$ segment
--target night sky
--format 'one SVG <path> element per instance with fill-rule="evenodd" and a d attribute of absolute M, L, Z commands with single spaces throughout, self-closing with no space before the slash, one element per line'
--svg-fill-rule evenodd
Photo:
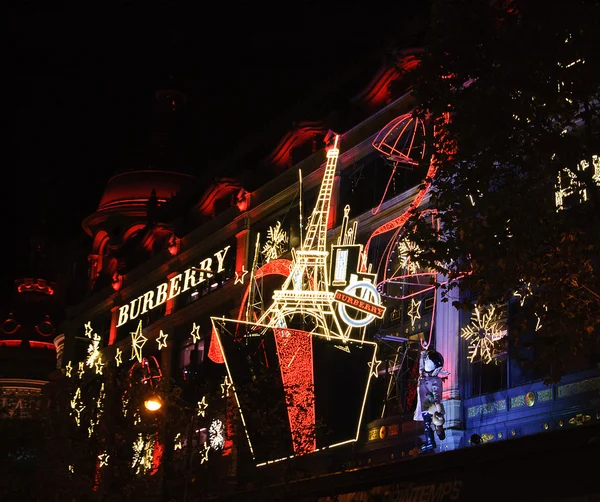
<path fill-rule="evenodd" d="M 410 13 L 398 1 L 393 8 L 383 5 L 312 2 L 266 4 L 259 2 L 160 2 L 120 1 L 99 3 L 77 2 L 19 3 L 18 7 L 2 9 L 11 50 L 5 52 L 5 79 L 12 89 L 4 95 L 11 153 L 7 155 L 2 213 L 8 241 L 4 247 L 13 266 L 3 272 L 3 288 L 10 288 L 16 273 L 26 267 L 29 236 L 33 228 L 45 222 L 49 231 L 60 236 L 83 234 L 80 221 L 95 210 L 107 180 L 115 174 L 131 169 L 148 143 L 153 92 L 161 88 L 175 87 L 187 93 L 186 132 L 182 141 L 188 172 L 195 173 L 207 167 L 206 159 L 218 157 L 219 148 L 265 124 L 315 89 L 321 81 L 342 72 L 347 65 L 386 46 L 410 20 Z"/>

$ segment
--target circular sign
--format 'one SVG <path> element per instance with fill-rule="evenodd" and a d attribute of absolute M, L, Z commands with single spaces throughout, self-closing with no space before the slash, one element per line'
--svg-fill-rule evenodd
<path fill-rule="evenodd" d="M 380 295 L 375 286 L 371 283 L 367 281 L 359 281 L 347 286 L 344 290 L 344 292 L 350 294 L 353 292 L 358 290 L 360 294 L 354 295 L 356 298 L 360 298 L 373 304 L 379 305 L 381 300 Z M 372 322 L 375 317 L 373 314 L 365 313 L 363 317 L 355 318 L 350 316 L 346 310 L 346 308 L 351 306 L 344 303 L 340 302 L 338 307 L 338 311 L 341 318 L 347 325 L 354 327 L 362 327 L 367 325 Z"/>

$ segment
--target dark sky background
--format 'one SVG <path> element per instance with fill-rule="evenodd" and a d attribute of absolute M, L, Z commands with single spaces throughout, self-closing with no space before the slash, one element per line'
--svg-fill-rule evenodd
<path fill-rule="evenodd" d="M 412 21 L 414 8 L 400 1 L 388 4 L 307 1 L 294 3 L 228 2 L 145 2 L 139 1 L 19 3 L 17 7 L 2 7 L 10 47 L 3 65 L 10 90 L 4 95 L 7 124 L 10 136 L 10 154 L 5 157 L 5 180 L 2 207 L 9 267 L 4 269 L 2 287 L 10 289 L 16 274 L 26 268 L 29 234 L 45 220 L 50 231 L 59 235 L 83 235 L 81 220 L 95 210 L 106 183 L 113 174 L 128 170 L 148 142 L 153 93 L 159 88 L 174 87 L 184 90 L 188 97 L 186 130 L 188 173 L 208 168 L 204 159 L 269 121 L 316 88 L 321 81 L 339 73 L 366 54 L 378 53 Z"/>

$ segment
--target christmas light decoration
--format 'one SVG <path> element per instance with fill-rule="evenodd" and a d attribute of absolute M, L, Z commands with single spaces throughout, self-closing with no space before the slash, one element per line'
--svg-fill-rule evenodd
<path fill-rule="evenodd" d="M 87 350 L 88 356 L 86 359 L 86 365 L 90 368 L 94 367 L 96 360 L 100 356 L 99 346 L 101 341 L 101 337 L 98 334 L 94 333 L 92 337 L 92 340 Z"/>
<path fill-rule="evenodd" d="M 421 267 L 416 258 L 421 252 L 419 246 L 411 242 L 408 238 L 404 238 L 399 242 L 397 247 L 400 264 L 405 273 L 416 274 Z M 413 256 L 411 259 L 411 253 Z"/>
<path fill-rule="evenodd" d="M 182 448 L 182 444 L 181 433 L 178 432 L 175 437 L 174 440 L 174 450 L 181 450 Z"/>
<path fill-rule="evenodd" d="M 102 383 L 99 392 L 98 397 L 96 401 L 96 405 L 97 413 L 98 418 L 102 416 L 102 415 L 104 411 L 103 405 L 104 407 L 105 392 L 104 383 Z"/>
<path fill-rule="evenodd" d="M 530 282 L 525 283 L 524 281 L 520 281 L 523 282 L 517 291 L 513 292 L 513 296 L 519 297 L 520 306 L 523 307 L 526 299 L 532 295 L 532 288 Z"/>
<path fill-rule="evenodd" d="M 143 336 L 142 331 L 142 321 L 140 320 L 137 328 L 135 332 L 130 332 L 132 340 L 132 355 L 130 360 L 137 359 L 137 361 L 141 363 L 142 359 L 142 349 L 147 340 L 147 338 Z"/>
<path fill-rule="evenodd" d="M 81 414 L 85 408 L 82 401 L 81 394 L 81 389 L 82 388 L 78 387 L 75 392 L 73 397 L 70 402 L 71 410 L 72 408 L 71 414 L 74 418 L 76 425 L 79 427 L 81 423 Z"/>
<path fill-rule="evenodd" d="M 72 371 L 73 369 L 71 361 L 69 361 L 65 367 L 65 371 L 66 377 L 70 378 L 72 375 Z"/>
<path fill-rule="evenodd" d="M 200 461 L 201 465 L 208 461 L 208 456 L 210 449 L 210 448 L 209 444 L 205 442 L 202 447 L 200 451 L 201 456 Z"/>
<path fill-rule="evenodd" d="M 98 455 L 99 465 L 100 468 L 108 465 L 108 460 L 110 456 L 110 455 L 105 452 L 103 453 Z"/>
<path fill-rule="evenodd" d="M 85 372 L 85 363 L 82 361 L 78 363 L 78 376 L 80 380 L 83 376 Z"/>
<path fill-rule="evenodd" d="M 130 400 L 129 396 L 126 391 L 122 399 L 122 413 L 125 418 L 127 415 L 128 409 L 128 405 Z"/>
<path fill-rule="evenodd" d="M 316 449 L 316 440 L 312 430 L 315 423 L 315 408 L 312 339 L 310 333 L 305 331 L 276 328 L 274 332 L 285 395 L 294 451 L 295 455 L 300 455 L 312 452 Z"/>
<path fill-rule="evenodd" d="M 249 271 L 245 269 L 245 265 L 242 265 L 242 269 L 241 272 L 236 271 L 235 274 L 234 284 L 244 284 L 244 279 L 246 275 L 247 275 Z"/>
<path fill-rule="evenodd" d="M 121 349 L 117 347 L 115 355 L 115 363 L 118 368 L 122 363 L 122 351 Z"/>
<path fill-rule="evenodd" d="M 555 202 L 557 211 L 564 209 L 564 202 L 567 197 L 571 197 L 577 195 L 577 201 L 581 203 L 587 201 L 588 196 L 586 187 L 584 182 L 580 181 L 577 172 L 585 171 L 590 165 L 587 160 L 582 160 L 577 166 L 575 170 L 568 168 L 564 168 L 558 173 L 555 188 Z M 600 187 L 600 157 L 596 155 L 592 155 L 592 166 L 594 170 L 592 178 L 595 182 L 596 186 Z"/>
<path fill-rule="evenodd" d="M 269 227 L 267 231 L 267 240 L 262 249 L 261 252 L 264 258 L 264 262 L 267 263 L 278 258 L 285 252 L 286 245 L 289 239 L 287 233 L 281 227 L 281 222 L 277 221 L 274 227 Z"/>
<path fill-rule="evenodd" d="M 220 384 L 222 392 L 222 397 L 226 397 L 227 396 L 232 385 L 232 382 L 228 374 L 224 378 L 224 383 Z"/>
<path fill-rule="evenodd" d="M 88 322 L 84 324 L 85 331 L 84 335 L 88 338 L 92 338 L 93 330 L 91 326 L 91 321 L 88 321 Z"/>
<path fill-rule="evenodd" d="M 417 301 L 413 298 L 411 298 L 410 302 L 410 307 L 408 311 L 408 314 L 410 318 L 411 324 L 411 328 L 414 328 L 414 324 L 416 319 L 421 319 L 420 309 L 421 303 L 421 301 Z"/>
<path fill-rule="evenodd" d="M 133 451 L 132 466 L 135 474 L 146 474 L 151 470 L 153 465 L 154 451 L 156 441 L 153 434 L 146 434 L 138 433 L 138 435 L 132 446 Z"/>
<path fill-rule="evenodd" d="M 190 334 L 192 338 L 194 344 L 201 340 L 201 336 L 199 332 L 200 327 L 201 326 L 197 325 L 194 321 L 192 330 Z"/>
<path fill-rule="evenodd" d="M 158 350 L 160 350 L 167 347 L 167 342 L 168 334 L 164 333 L 163 330 L 160 330 L 160 333 L 156 341 L 157 341 L 158 346 Z"/>
<path fill-rule="evenodd" d="M 225 440 L 224 437 L 225 432 L 224 429 L 224 425 L 222 421 L 218 419 L 213 419 L 210 425 L 209 430 L 209 443 L 211 448 L 215 450 L 220 450 L 223 448 Z"/>
<path fill-rule="evenodd" d="M 283 272 L 285 279 L 280 289 L 274 291 L 272 304 L 255 320 L 243 315 L 241 307 L 239 320 L 211 317 L 227 371 L 228 382 L 235 384 L 227 357 L 228 345 L 223 345 L 224 340 L 229 341 L 244 338 L 273 336 L 286 402 L 294 454 L 304 454 L 317 450 L 314 434 L 315 423 L 312 342 L 318 337 L 320 347 L 351 345 L 360 349 L 344 351 L 344 358 L 364 364 L 365 383 L 363 400 L 357 419 L 356 436 L 326 447 L 336 446 L 357 440 L 370 380 L 378 371 L 370 371 L 379 365 L 374 357 L 378 345 L 364 340 L 364 329 L 367 324 L 383 316 L 385 309 L 380 303 L 380 296 L 374 284 L 375 274 L 371 273 L 361 246 L 355 243 L 356 223 L 349 227 L 348 220 L 349 207 L 346 208 L 338 243 L 332 247 L 332 265 L 328 263 L 329 252 L 326 243 L 330 203 L 339 153 L 337 146 L 340 137 L 336 136 L 332 147 L 327 150 L 325 168 L 317 202 L 309 218 L 306 233 L 299 249 L 292 250 L 292 262 Z M 246 423 L 245 413 L 234 385 L 233 391 L 253 457 L 255 453 Z M 301 323 L 310 329 L 291 329 L 292 323 Z M 365 354 L 374 355 L 370 361 L 364 362 Z M 243 300 L 246 307 L 249 290 Z M 259 277 L 258 269 L 253 275 Z"/>
<path fill-rule="evenodd" d="M 103 371 L 104 363 L 103 365 L 101 354 L 98 354 L 98 355 L 94 364 L 95 368 L 95 373 L 99 375 L 102 375 Z"/>
<path fill-rule="evenodd" d="M 373 359 L 372 361 L 367 364 L 369 364 L 370 372 L 370 376 L 373 376 L 374 378 L 378 378 L 379 372 L 379 367 L 382 362 L 381 360 L 376 360 L 375 357 L 375 352 L 373 355 Z"/>
<path fill-rule="evenodd" d="M 197 415 L 200 416 L 204 417 L 208 405 L 206 402 L 206 396 L 203 396 L 202 400 L 198 402 L 198 410 Z"/>
<path fill-rule="evenodd" d="M 498 315 L 497 307 L 493 305 L 487 308 L 476 307 L 472 315 L 471 324 L 461 329 L 461 335 L 469 344 L 469 352 L 468 359 L 472 364 L 478 356 L 485 364 L 490 363 L 495 355 L 495 348 L 496 342 L 503 338 L 506 334 L 506 330 Z"/>

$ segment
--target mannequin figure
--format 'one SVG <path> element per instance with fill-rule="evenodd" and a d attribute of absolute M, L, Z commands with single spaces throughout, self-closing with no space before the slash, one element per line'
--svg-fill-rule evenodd
<path fill-rule="evenodd" d="M 438 375 L 442 369 L 444 362 L 442 355 L 438 352 L 432 349 L 421 351 L 419 366 L 419 376 L 417 388 L 417 405 L 414 417 L 415 421 L 424 421 L 424 432 L 425 440 L 421 448 L 422 453 L 434 450 L 437 446 L 435 441 L 434 430 L 440 440 L 445 439 L 445 432 L 443 426 L 445 422 L 445 411 L 442 402 L 442 378 Z"/>

